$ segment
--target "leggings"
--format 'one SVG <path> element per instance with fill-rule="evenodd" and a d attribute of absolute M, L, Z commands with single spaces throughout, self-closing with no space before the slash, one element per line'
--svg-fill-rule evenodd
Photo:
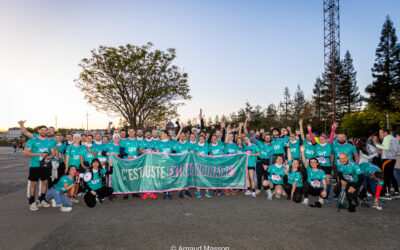
<path fill-rule="evenodd" d="M 293 201 L 297 203 L 298 203 L 302 200 L 303 192 L 303 187 L 296 187 L 296 188 L 293 194 Z M 288 196 L 289 197 L 291 196 L 292 186 L 291 184 L 287 184 L 283 186 L 286 193 Z"/>
<path fill-rule="evenodd" d="M 397 160 L 387 159 L 386 160 L 382 160 L 382 167 L 384 175 L 384 182 L 383 189 L 386 194 L 388 189 L 390 188 L 390 183 L 392 184 L 395 190 L 395 192 L 399 192 L 399 189 L 397 181 L 394 175 L 394 168 L 396 161 Z"/>
<path fill-rule="evenodd" d="M 317 188 L 313 187 L 307 182 L 305 182 L 303 186 L 304 197 L 307 198 L 308 198 L 308 195 L 315 196 L 320 196 L 323 191 L 323 188 Z"/>
<path fill-rule="evenodd" d="M 264 179 L 267 180 L 268 178 L 266 171 L 264 169 L 263 165 L 268 165 L 269 167 L 270 160 L 268 159 L 262 159 L 259 161 L 257 161 L 256 166 L 257 185 L 257 189 L 260 190 L 261 190 L 262 182 L 262 178 L 264 175 Z"/>

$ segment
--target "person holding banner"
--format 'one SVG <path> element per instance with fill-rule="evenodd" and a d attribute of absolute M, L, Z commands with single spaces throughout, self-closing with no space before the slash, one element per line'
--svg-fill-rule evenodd
<path fill-rule="evenodd" d="M 189 141 L 186 140 L 186 133 L 184 132 L 182 132 L 184 125 L 182 125 L 181 129 L 180 127 L 180 132 L 178 133 L 177 138 L 179 138 L 179 141 L 174 144 L 173 149 L 177 154 L 181 154 L 190 152 L 190 148 L 191 146 L 189 142 Z M 179 191 L 179 196 L 182 200 L 185 196 L 187 198 L 191 198 L 193 197 L 189 190 L 187 189 L 188 190 L 183 190 Z"/>
<path fill-rule="evenodd" d="M 211 142 L 209 145 L 209 154 L 212 156 L 216 156 L 223 155 L 224 147 L 223 143 L 220 143 L 218 138 L 216 134 L 213 133 L 211 136 Z M 214 189 L 214 196 L 218 196 L 217 195 L 222 197 L 223 195 L 223 194 L 220 189 L 216 192 Z"/>
<path fill-rule="evenodd" d="M 248 159 L 247 174 L 249 179 L 248 180 L 248 190 L 243 194 L 246 195 L 250 195 L 254 198 L 256 197 L 255 188 L 255 180 L 254 178 L 255 166 L 257 158 L 260 155 L 258 147 L 254 144 L 251 143 L 251 139 L 249 135 L 246 135 L 245 138 L 246 145 L 244 149 L 245 151 L 248 155 Z"/>
<path fill-rule="evenodd" d="M 200 135 L 198 139 L 198 142 L 194 148 L 194 152 L 197 154 L 206 155 L 208 155 L 209 150 L 208 146 L 208 142 L 205 140 L 205 136 L 204 135 Z M 211 198 L 211 195 L 208 189 L 206 189 L 205 192 L 205 197 L 210 198 Z M 201 193 L 199 188 L 196 192 L 197 198 L 201 198 Z"/>
<path fill-rule="evenodd" d="M 168 131 L 166 130 L 162 130 L 160 134 L 160 140 L 156 146 L 156 152 L 166 153 L 171 154 L 174 146 L 174 141 L 169 140 L 168 133 Z M 172 193 L 170 192 L 164 192 L 163 195 L 163 200 L 166 200 L 167 198 L 171 200 L 172 198 Z"/>
<path fill-rule="evenodd" d="M 232 154 L 239 153 L 238 147 L 234 141 L 235 137 L 233 132 L 230 129 L 230 125 L 228 125 L 227 130 L 227 135 L 225 138 L 224 154 L 227 155 Z M 236 195 L 236 191 L 232 189 L 227 189 L 226 191 L 225 189 L 225 194 L 228 195 L 233 194 L 231 195 Z"/>

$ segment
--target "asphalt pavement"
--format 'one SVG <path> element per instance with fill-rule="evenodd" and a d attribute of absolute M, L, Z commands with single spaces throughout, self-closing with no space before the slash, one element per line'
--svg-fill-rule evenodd
<path fill-rule="evenodd" d="M 268 201 L 264 193 L 253 198 L 241 194 L 216 198 L 188 199 L 181 200 L 174 194 L 173 200 L 143 200 L 131 197 L 124 201 L 120 195 L 113 203 L 107 200 L 104 204 L 91 209 L 84 205 L 82 197 L 70 213 L 62 213 L 55 208 L 41 208 L 33 213 L 28 209 L 26 197 L 26 188 L 29 158 L 23 156 L 22 151 L 14 155 L 10 147 L 0 147 L 0 249 L 182 249 L 262 249 L 400 249 L 400 200 L 387 201 L 384 210 L 380 211 L 370 208 L 359 207 L 354 215 L 344 210 L 337 212 L 335 203 L 324 204 L 322 208 L 313 208 L 300 204 L 295 204 L 284 199 Z"/>

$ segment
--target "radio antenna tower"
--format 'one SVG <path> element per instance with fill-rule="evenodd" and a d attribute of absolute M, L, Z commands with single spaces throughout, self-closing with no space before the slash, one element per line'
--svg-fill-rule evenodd
<path fill-rule="evenodd" d="M 323 0 L 324 26 L 324 72 L 325 70 L 324 78 L 325 82 L 331 84 L 331 98 L 332 119 L 334 123 L 336 120 L 336 73 L 336 68 L 340 61 L 340 30 L 339 7 L 339 0 Z"/>

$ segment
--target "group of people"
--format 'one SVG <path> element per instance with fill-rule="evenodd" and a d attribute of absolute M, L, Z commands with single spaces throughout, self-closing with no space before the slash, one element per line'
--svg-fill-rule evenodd
<path fill-rule="evenodd" d="M 267 200 L 279 199 L 284 195 L 290 200 L 314 207 L 320 207 L 326 202 L 330 202 L 338 197 L 343 189 L 346 194 L 349 212 L 355 212 L 357 206 L 369 196 L 374 196 L 373 208 L 382 210 L 378 199 L 389 200 L 400 197 L 398 185 L 400 174 L 398 157 L 400 135 L 394 136 L 392 132 L 386 129 L 382 129 L 370 138 L 349 140 L 343 132 L 336 133 L 337 126 L 335 122 L 329 135 L 322 133 L 317 135 L 313 133 L 311 125 L 307 125 L 305 134 L 302 120 L 299 121 L 299 128 L 293 131 L 290 127 L 269 130 L 247 130 L 248 118 L 235 129 L 222 123 L 220 128 L 211 127 L 211 131 L 205 130 L 203 117 L 200 116 L 200 128 L 193 128 L 177 123 L 177 130 L 168 130 L 164 122 L 159 129 L 146 130 L 129 128 L 120 130 L 116 129 L 111 134 L 110 125 L 107 133 L 103 135 L 96 131 L 87 131 L 83 134 L 71 133 L 64 136 L 56 134 L 53 127 L 40 126 L 37 134 L 30 133 L 24 126 L 25 121 L 19 122 L 23 134 L 29 138 L 24 150 L 26 156 L 31 157 L 29 172 L 28 202 L 30 210 L 34 211 L 41 207 L 57 207 L 64 212 L 71 211 L 74 202 L 78 202 L 79 193 L 84 195 L 84 202 L 90 207 L 101 204 L 105 198 L 114 199 L 113 190 L 107 183 L 108 177 L 113 171 L 111 155 L 115 155 L 121 158 L 130 159 L 149 152 L 182 153 L 192 152 L 198 154 L 216 156 L 243 152 L 248 155 L 247 167 L 248 185 L 244 195 L 255 197 L 265 191 Z M 239 190 L 207 190 L 203 191 L 205 197 L 229 195 L 236 195 Z M 200 189 L 191 190 L 187 189 L 177 192 L 180 198 L 192 198 L 194 193 L 197 198 L 202 198 L 202 193 Z M 156 199 L 157 195 L 153 193 L 143 193 L 141 199 Z M 172 199 L 172 192 L 161 193 L 163 199 Z M 36 187 L 40 179 L 38 202 L 35 198 Z M 310 204 L 309 196 L 317 196 L 318 200 Z M 128 195 L 124 195 L 123 199 L 128 199 Z"/>

